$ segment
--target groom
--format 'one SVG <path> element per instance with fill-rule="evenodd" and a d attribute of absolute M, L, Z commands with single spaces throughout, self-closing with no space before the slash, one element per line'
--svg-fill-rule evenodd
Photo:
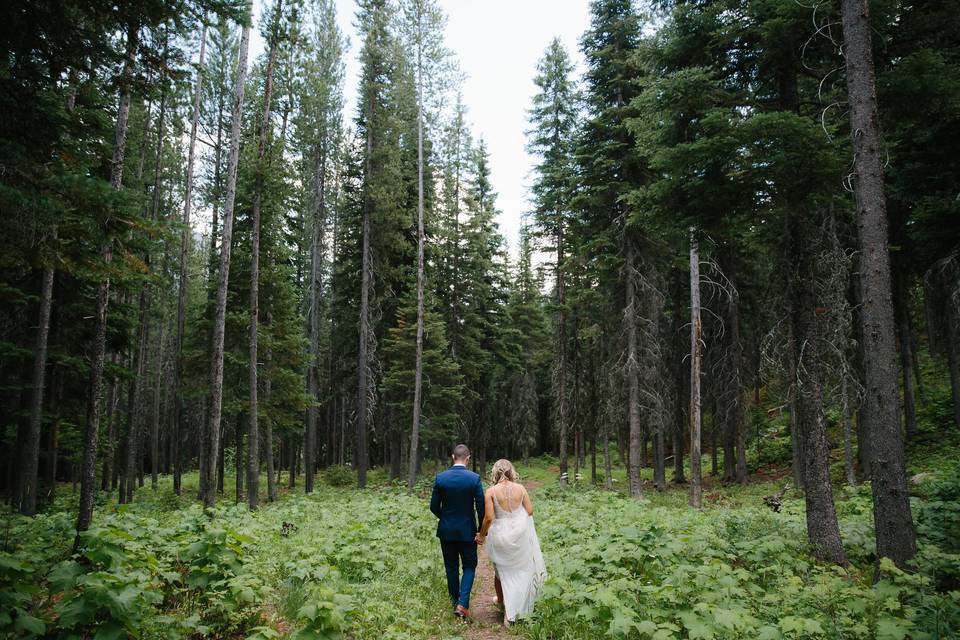
<path fill-rule="evenodd" d="M 449 594 L 454 607 L 454 614 L 461 618 L 469 617 L 469 600 L 478 560 L 476 537 L 478 525 L 484 519 L 484 491 L 479 475 L 466 469 L 471 454 L 465 444 L 459 444 L 452 450 L 453 466 L 436 476 L 431 500 L 430 509 L 439 519 L 436 535 L 440 540 L 445 567 Z M 463 574 L 461 581 L 459 566 L 462 562 Z M 477 520 L 473 519 L 476 511 Z"/>

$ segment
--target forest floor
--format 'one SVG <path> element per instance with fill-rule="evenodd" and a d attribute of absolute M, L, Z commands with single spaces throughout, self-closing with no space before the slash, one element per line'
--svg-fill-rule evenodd
<path fill-rule="evenodd" d="M 493 569 L 482 550 L 472 602 L 473 622 L 460 623 L 448 609 L 442 561 L 434 534 L 435 520 L 427 508 L 433 476 L 427 464 L 413 496 L 379 469 L 373 470 L 367 490 L 338 487 L 334 471 L 322 473 L 314 494 L 291 491 L 253 513 L 227 496 L 209 513 L 194 501 L 196 475 L 185 476 L 184 496 L 174 496 L 165 477 L 158 491 L 140 488 L 133 504 L 119 505 L 101 496 L 96 518 L 79 555 L 71 553 L 75 498 L 65 486 L 56 502 L 32 519 L 0 512 L 0 637 L 92 637 L 96 633 L 145 638 L 344 638 L 348 640 L 492 640 L 496 639 L 567 640 L 601 637 L 640 639 L 810 638 L 907 639 L 960 637 L 960 433 L 926 430 L 909 447 L 912 503 L 919 543 L 918 572 L 912 576 L 894 571 L 879 585 L 871 584 L 875 559 L 870 485 L 844 486 L 841 455 L 832 467 L 838 516 L 850 567 L 838 568 L 812 562 L 807 546 L 803 496 L 790 490 L 779 514 L 762 505 L 762 497 L 779 490 L 790 479 L 782 433 L 775 424 L 763 436 L 760 465 L 750 449 L 751 481 L 746 486 L 730 485 L 705 474 L 703 510 L 688 507 L 688 485 L 671 483 L 663 493 L 653 490 L 649 469 L 643 469 L 644 495 L 639 501 L 624 496 L 625 472 L 615 460 L 613 492 L 599 489 L 583 479 L 560 491 L 556 484 L 556 458 L 542 457 L 518 468 L 535 504 L 538 532 L 550 576 L 537 603 L 534 617 L 505 630 L 494 598 Z"/>

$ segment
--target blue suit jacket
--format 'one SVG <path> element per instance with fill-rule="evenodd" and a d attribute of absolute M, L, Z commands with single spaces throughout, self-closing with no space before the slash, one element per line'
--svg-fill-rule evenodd
<path fill-rule="evenodd" d="M 482 523 L 484 516 L 484 493 L 482 483 L 479 475 L 460 466 L 455 466 L 437 475 L 434 484 L 430 507 L 431 511 L 439 518 L 436 535 L 442 541 L 473 541 L 478 529 L 478 523 Z M 473 518 L 476 511 L 477 521 Z"/>

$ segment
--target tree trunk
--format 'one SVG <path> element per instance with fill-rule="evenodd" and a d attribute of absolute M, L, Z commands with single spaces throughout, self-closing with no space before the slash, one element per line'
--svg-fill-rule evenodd
<path fill-rule="evenodd" d="M 160 432 L 161 392 L 163 381 L 162 375 L 163 347 L 167 325 L 161 317 L 161 328 L 156 355 L 153 396 L 153 403 L 150 445 L 151 449 L 151 489 L 156 492 L 158 488 L 158 478 L 160 459 Z"/>
<path fill-rule="evenodd" d="M 654 485 L 658 491 L 662 491 L 666 488 L 665 471 L 665 443 L 662 423 L 656 427 L 653 436 L 654 479 Z"/>
<path fill-rule="evenodd" d="M 188 263 L 192 232 L 191 221 L 195 152 L 200 113 L 200 103 L 208 26 L 204 14 L 197 71 L 196 75 L 187 162 L 181 237 L 178 291 L 178 308 L 173 389 L 174 399 L 173 420 L 170 451 L 173 463 L 173 490 L 176 496 L 181 494 L 182 459 L 180 451 L 181 433 L 186 409 L 182 390 L 183 370 L 183 343 L 184 339 L 189 272 Z"/>
<path fill-rule="evenodd" d="M 842 0 L 842 15 L 846 69 L 854 152 L 854 187 L 857 203 L 862 267 L 860 271 L 864 302 L 861 317 L 867 343 L 864 349 L 864 417 L 871 430 L 871 473 L 877 553 L 878 557 L 888 557 L 902 568 L 908 568 L 916 552 L 916 543 L 906 484 L 903 441 L 900 429 L 894 320 L 892 301 L 886 206 L 883 190 L 883 176 L 868 2 L 864 0 Z"/>
<path fill-rule="evenodd" d="M 235 504 L 239 504 L 243 501 L 244 481 L 244 466 L 243 447 L 243 423 L 242 416 L 237 416 L 234 433 L 235 441 Z"/>
<path fill-rule="evenodd" d="M 272 418 L 269 411 L 264 420 L 264 446 L 265 460 L 267 475 L 267 501 L 272 502 L 277 500 L 275 468 L 273 450 L 273 439 Z M 269 407 L 271 402 L 272 384 L 271 378 L 268 374 L 264 383 L 264 402 Z M 266 355 L 267 370 L 270 371 L 271 355 L 269 349 Z M 269 313 L 266 321 L 270 324 L 272 320 Z"/>
<path fill-rule="evenodd" d="M 712 391 L 708 391 L 708 406 L 712 408 L 710 409 L 711 417 L 710 426 L 711 468 L 710 475 L 714 477 L 718 476 L 718 454 L 717 450 L 718 440 L 718 431 L 717 402 Z"/>
<path fill-rule="evenodd" d="M 373 198 L 370 192 L 370 183 L 373 179 L 373 128 L 368 126 L 366 132 L 366 149 L 363 202 L 362 241 L 361 296 L 359 314 L 358 381 L 356 440 L 354 450 L 354 456 L 356 463 L 358 488 L 366 488 L 367 470 L 369 459 L 368 447 L 370 382 L 370 358 L 369 349 L 371 340 L 370 311 L 370 298 L 372 283 L 371 227 L 373 211 Z M 375 100 L 373 96 L 367 107 L 367 118 L 372 119 L 378 106 Z"/>
<path fill-rule="evenodd" d="M 730 418 L 732 437 L 735 445 L 736 459 L 735 477 L 738 484 L 746 484 L 747 478 L 744 407 L 745 401 L 745 392 L 743 385 L 741 353 L 742 349 L 740 329 L 740 322 L 739 291 L 734 287 L 729 300 L 729 308 L 732 355 L 732 374 L 730 383 L 733 390 L 732 405 L 732 413 Z"/>
<path fill-rule="evenodd" d="M 791 283 L 792 358 L 796 372 L 796 430 L 803 467 L 807 532 L 813 555 L 819 560 L 841 564 L 846 563 L 836 515 L 829 472 L 829 447 L 824 416 L 819 326 L 813 248 L 814 226 L 812 212 L 793 209 L 786 214 L 791 268 L 796 275 Z"/>
<path fill-rule="evenodd" d="M 424 187 L 423 130 L 423 86 L 422 33 L 418 33 L 417 62 L 417 157 L 418 196 L 417 219 L 417 319 L 415 349 L 415 368 L 413 398 L 412 425 L 409 459 L 409 469 L 407 485 L 408 494 L 412 494 L 415 485 L 419 456 L 419 438 L 422 396 L 422 376 L 425 303 L 424 298 L 425 276 L 424 256 L 425 246 L 424 213 Z M 418 15 L 418 29 L 422 30 L 422 15 Z"/>
<path fill-rule="evenodd" d="M 249 4 L 240 42 L 237 75 L 232 110 L 230 149 L 228 161 L 228 180 L 223 213 L 221 246 L 216 303 L 214 313 L 211 367 L 211 383 L 208 434 L 208 461 L 205 469 L 206 479 L 201 490 L 205 508 L 213 507 L 216 499 L 216 485 L 221 433 L 223 386 L 223 369 L 226 303 L 229 274 L 237 174 L 239 154 L 243 99 L 247 72 L 247 60 L 250 32 Z"/>
<path fill-rule="evenodd" d="M 850 486 L 856 486 L 857 482 L 853 459 L 852 432 L 852 419 L 849 395 L 848 390 L 848 381 L 845 374 L 841 381 L 841 393 L 844 445 L 844 463 L 847 482 Z"/>
<path fill-rule="evenodd" d="M 674 368 L 675 382 L 675 400 L 672 429 L 673 435 L 674 483 L 680 484 L 685 482 L 684 457 L 684 444 L 686 428 L 684 417 L 684 396 L 689 378 L 685 373 L 682 363 L 686 344 L 682 339 L 683 314 L 684 310 L 683 299 L 683 290 L 678 284 L 677 289 L 672 297 L 675 301 L 675 310 L 673 334 L 675 336 L 673 349 L 676 355 Z"/>
<path fill-rule="evenodd" d="M 260 123 L 255 176 L 255 189 L 251 220 L 250 312 L 249 327 L 249 403 L 247 481 L 248 506 L 252 510 L 258 509 L 259 503 L 259 448 L 258 363 L 259 289 L 260 236 L 261 212 L 263 192 L 263 166 L 270 129 L 271 105 L 274 69 L 277 55 L 282 0 L 278 0 L 275 9 L 265 81 L 263 101 L 262 118 Z"/>
<path fill-rule="evenodd" d="M 46 499 L 48 503 L 52 503 L 56 495 L 58 458 L 59 452 L 59 433 L 62 421 L 61 406 L 63 391 L 63 373 L 58 373 L 55 378 L 57 380 L 53 397 L 53 407 L 51 407 L 52 419 L 49 435 L 49 443 L 46 473 L 47 494 Z"/>
<path fill-rule="evenodd" d="M 30 415 L 25 449 L 21 456 L 22 469 L 20 513 L 31 517 L 36 511 L 40 442 L 43 413 L 47 351 L 54 282 L 54 270 L 52 258 L 48 258 L 43 270 L 36 340 L 35 344 Z M 50 238 L 55 242 L 57 235 L 57 229 L 54 225 Z"/>
<path fill-rule="evenodd" d="M 326 147 L 318 152 L 316 175 L 317 183 L 313 206 L 310 260 L 310 271 L 308 323 L 310 358 L 308 373 L 308 389 L 311 404 L 307 412 L 307 422 L 304 440 L 305 493 L 313 492 L 316 469 L 316 452 L 318 409 L 316 404 L 319 400 L 319 358 L 320 324 L 321 265 L 323 257 L 326 188 Z"/>
<path fill-rule="evenodd" d="M 694 228 L 690 228 L 690 237 L 691 340 L 690 397 L 690 428 L 691 488 L 690 504 L 695 508 L 700 508 L 702 499 L 701 476 L 701 395 L 700 386 L 701 364 L 701 334 L 700 303 L 700 282 L 698 245 Z"/>
<path fill-rule="evenodd" d="M 625 239 L 626 245 L 626 291 L 627 357 L 629 436 L 629 450 L 628 483 L 630 496 L 638 499 L 641 495 L 640 473 L 641 459 L 641 445 L 640 396 L 637 318 L 638 309 L 636 289 L 636 258 L 633 240 L 629 237 Z"/>
<path fill-rule="evenodd" d="M 564 235 L 562 227 L 557 233 L 557 245 L 556 284 L 558 300 L 557 329 L 557 346 L 554 376 L 557 390 L 555 396 L 557 425 L 559 448 L 559 483 L 561 488 L 566 487 L 568 466 L 567 455 L 567 438 L 569 405 L 568 404 L 566 383 L 567 373 L 567 344 L 566 325 L 567 325 L 565 265 Z"/>
<path fill-rule="evenodd" d="M 78 533 L 74 545 L 75 549 L 79 547 L 80 533 L 88 529 L 92 520 L 96 477 L 96 461 L 99 430 L 102 382 L 105 355 L 107 314 L 110 288 L 109 275 L 104 275 L 98 287 L 93 340 L 92 346 L 89 385 L 80 479 L 80 500 L 76 529 Z M 128 26 L 125 62 L 122 74 L 120 105 L 117 118 L 110 182 L 114 189 L 121 190 L 130 104 L 130 88 L 139 40 L 139 22 L 131 22 Z M 101 259 L 104 265 L 110 265 L 113 256 L 112 241 L 109 237 L 101 246 Z"/>
<path fill-rule="evenodd" d="M 148 281 L 141 284 L 139 299 L 139 320 L 137 362 L 133 409 L 129 424 L 126 448 L 126 476 L 124 501 L 132 502 L 134 493 L 136 476 L 142 463 L 141 446 L 141 439 L 146 429 L 146 410 L 144 402 L 148 373 L 150 327 L 151 323 L 151 286 Z M 161 172 L 166 110 L 166 84 L 164 81 L 157 122 L 157 144 L 155 162 L 151 211 L 151 220 L 156 221 L 159 213 Z M 143 259 L 147 272 L 151 273 L 151 256 L 148 250 Z"/>
<path fill-rule="evenodd" d="M 905 429 L 908 437 L 915 435 L 917 430 L 915 400 L 913 384 L 912 365 L 913 358 L 910 314 L 909 287 L 905 284 L 906 276 L 901 270 L 897 270 L 893 277 L 895 295 L 893 301 L 896 324 L 896 332 L 899 339 L 900 349 L 900 366 L 902 379 L 904 404 L 903 409 Z"/>
<path fill-rule="evenodd" d="M 960 429 L 960 310 L 949 299 L 950 292 L 947 292 L 947 338 L 945 346 L 948 358 L 948 367 L 950 376 L 952 400 L 954 412 L 955 425 Z"/>
<path fill-rule="evenodd" d="M 118 437 L 116 426 L 119 420 L 119 398 L 122 393 L 115 375 L 111 380 L 107 395 L 107 404 L 106 409 L 108 422 L 107 443 L 105 447 L 105 454 L 103 462 L 101 478 L 101 490 L 112 491 L 113 487 L 116 441 Z M 115 353 L 111 358 L 112 364 L 118 364 L 119 358 Z"/>
<path fill-rule="evenodd" d="M 597 444 L 596 429 L 594 425 L 594 428 L 591 432 L 589 441 L 590 443 L 590 461 L 591 485 L 596 485 L 597 481 Z M 526 458 L 523 464 L 527 464 Z"/>

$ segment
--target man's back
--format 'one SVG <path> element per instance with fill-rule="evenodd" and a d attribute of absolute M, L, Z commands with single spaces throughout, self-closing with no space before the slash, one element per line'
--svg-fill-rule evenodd
<path fill-rule="evenodd" d="M 484 514 L 484 494 L 480 476 L 461 465 L 457 465 L 437 475 L 435 480 L 431 502 L 431 510 L 439 519 L 436 536 L 442 540 L 459 541 L 473 541 Z M 474 519 L 475 512 L 478 519 Z"/>

